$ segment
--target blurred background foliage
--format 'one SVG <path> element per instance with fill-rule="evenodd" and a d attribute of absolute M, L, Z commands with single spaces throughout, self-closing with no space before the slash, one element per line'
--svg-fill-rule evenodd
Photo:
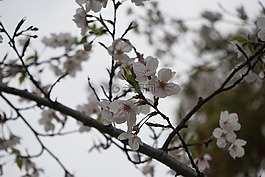
<path fill-rule="evenodd" d="M 258 67 L 241 83 L 233 89 L 218 95 L 205 105 L 194 115 L 193 119 L 189 124 L 189 128 L 193 127 L 193 135 L 183 134 L 185 136 L 191 136 L 190 143 L 207 141 L 213 135 L 209 134 L 219 125 L 220 112 L 226 110 L 231 113 L 234 112 L 238 114 L 241 128 L 237 133 L 237 137 L 247 141 L 247 145 L 244 147 L 245 151 L 245 155 L 241 158 L 234 159 L 223 149 L 217 148 L 215 140 L 202 146 L 193 146 L 194 152 L 209 153 L 212 158 L 210 162 L 210 169 L 206 172 L 207 176 L 216 177 L 214 176 L 223 177 L 234 176 L 247 177 L 251 176 L 255 177 L 259 175 L 260 170 L 265 168 L 265 101 L 264 67 L 263 63 L 259 63 Z M 232 32 L 221 36 L 221 32 L 214 25 L 208 26 L 202 25 L 198 39 L 195 43 L 199 58 L 206 54 L 213 60 L 196 67 L 195 67 L 186 84 L 182 86 L 181 103 L 177 113 L 180 119 L 184 117 L 187 112 L 196 104 L 200 97 L 204 98 L 212 93 L 221 84 L 231 71 L 238 64 L 247 59 L 242 55 L 238 55 L 235 51 L 235 42 L 242 47 L 249 57 L 261 42 L 257 39 L 255 30 L 251 31 L 243 26 Z M 206 30 L 208 35 L 201 35 Z M 246 16 L 243 20 L 248 18 Z"/>
<path fill-rule="evenodd" d="M 153 51 L 157 57 L 163 61 L 165 65 L 173 66 L 175 61 L 182 60 L 176 49 L 181 45 L 189 43 L 184 55 L 192 53 L 195 60 L 191 60 L 193 64 L 187 72 L 185 81 L 182 85 L 182 91 L 178 97 L 180 97 L 180 104 L 176 112 L 178 118 L 177 123 L 196 105 L 200 97 L 204 98 L 210 95 L 224 80 L 235 67 L 246 59 L 242 53 L 238 51 L 237 45 L 244 51 L 246 55 L 251 56 L 262 43 L 257 37 L 258 30 L 256 26 L 256 22 L 257 18 L 265 15 L 265 9 L 263 4 L 259 2 L 261 8 L 257 10 L 257 14 L 247 14 L 245 7 L 240 6 L 232 12 L 228 12 L 225 8 L 220 5 L 220 8 L 223 13 L 207 10 L 201 13 L 199 25 L 191 26 L 192 23 L 178 17 L 170 17 L 162 13 L 158 2 L 152 2 L 150 6 L 146 6 L 146 13 L 134 21 L 140 25 L 135 32 L 145 35 L 150 45 L 157 50 Z M 243 82 L 238 85 L 233 89 L 220 94 L 215 97 L 203 106 L 193 117 L 188 124 L 189 129 L 181 130 L 182 135 L 188 144 L 197 144 L 190 147 L 194 158 L 198 158 L 202 156 L 206 153 L 211 155 L 210 168 L 205 171 L 205 174 L 210 177 L 255 177 L 259 175 L 261 170 L 265 170 L 265 103 L 264 62 L 260 62 L 256 68 L 247 76 Z M 241 158 L 233 159 L 229 154 L 227 149 L 219 149 L 216 145 L 216 140 L 212 138 L 212 133 L 215 128 L 219 126 L 220 112 L 226 110 L 230 113 L 238 113 L 241 129 L 236 133 L 238 138 L 246 140 L 245 155 Z M 228 24 L 233 26 L 233 30 L 224 30 L 223 26 Z M 230 83 L 232 83 L 244 73 L 244 68 Z M 133 11 L 129 8 L 128 15 L 133 14 Z M 170 152 L 176 157 L 176 152 Z M 179 158 L 185 161 L 185 158 Z M 230 20 L 237 19 L 237 21 Z"/>

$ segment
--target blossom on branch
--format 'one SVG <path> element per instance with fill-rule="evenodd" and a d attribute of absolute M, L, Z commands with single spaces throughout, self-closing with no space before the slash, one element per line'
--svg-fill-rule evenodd
<path fill-rule="evenodd" d="M 172 72 L 171 69 L 165 68 L 163 68 L 158 72 L 158 76 L 156 76 L 152 77 L 152 79 L 148 81 L 148 86 L 150 86 L 149 90 L 151 91 L 153 95 L 161 98 L 165 98 L 166 96 L 170 96 L 176 94 L 178 94 L 180 91 L 180 86 L 174 83 L 168 81 L 173 78 L 175 74 L 175 72 Z"/>
<path fill-rule="evenodd" d="M 117 40 L 113 41 L 112 45 L 109 48 L 108 46 L 108 51 L 110 55 L 114 56 L 114 59 L 123 62 L 121 61 L 127 60 L 129 59 L 128 55 L 124 53 L 127 53 L 131 51 L 132 50 L 132 46 L 129 41 L 130 40 L 118 39 Z"/>
<path fill-rule="evenodd" d="M 244 154 L 244 149 L 241 147 L 244 146 L 246 143 L 246 141 L 240 139 L 236 139 L 237 137 L 234 131 L 236 131 L 240 130 L 241 126 L 238 122 L 238 115 L 235 113 L 230 113 L 230 115 L 228 111 L 222 111 L 220 115 L 220 119 L 219 121 L 220 129 L 219 127 L 214 129 L 213 134 L 214 137 L 217 138 L 217 142 L 216 143 L 219 148 L 224 148 L 228 147 L 229 154 L 235 159 L 237 157 L 242 157 Z"/>
<path fill-rule="evenodd" d="M 77 9 L 76 10 L 76 14 L 72 17 L 74 17 L 73 21 L 75 22 L 78 28 L 81 28 L 81 35 L 83 36 L 85 35 L 89 28 L 88 27 L 88 23 L 87 18 L 86 20 L 87 15 L 83 8 L 79 8 Z"/>
<path fill-rule="evenodd" d="M 258 18 L 257 22 L 257 26 L 260 30 L 258 33 L 258 37 L 263 41 L 265 41 L 265 17 L 262 17 Z"/>
<path fill-rule="evenodd" d="M 204 155 L 199 158 L 198 158 L 194 160 L 198 168 L 201 172 L 208 168 L 210 168 L 209 161 L 211 160 L 211 156 L 208 154 L 204 154 Z"/>
<path fill-rule="evenodd" d="M 147 1 L 149 0 L 131 0 L 133 4 L 134 2 L 136 6 L 144 6 L 144 3 L 142 2 Z"/>
<path fill-rule="evenodd" d="M 144 63 L 140 62 L 137 62 L 133 63 L 133 69 L 136 76 L 136 80 L 141 83 L 143 83 L 152 78 L 150 77 L 153 76 L 154 76 L 156 72 L 156 70 L 158 66 L 158 60 L 155 58 L 149 56 L 145 59 Z"/>
<path fill-rule="evenodd" d="M 131 148 L 133 151 L 137 151 L 139 149 L 140 145 L 143 145 L 143 143 L 140 138 L 136 135 L 129 133 L 121 133 L 118 137 L 119 140 L 124 140 L 128 139 L 128 144 Z"/>
<path fill-rule="evenodd" d="M 230 146 L 228 150 L 229 150 L 229 154 L 235 159 L 237 157 L 242 157 L 245 153 L 245 152 L 242 146 L 246 145 L 246 141 L 245 141 L 241 139 L 236 139 Z"/>

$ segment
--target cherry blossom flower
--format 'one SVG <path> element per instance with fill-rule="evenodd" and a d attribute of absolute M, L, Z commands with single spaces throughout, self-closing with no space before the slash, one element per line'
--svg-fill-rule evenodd
<path fill-rule="evenodd" d="M 146 176 L 150 175 L 148 176 L 153 177 L 154 177 L 154 165 L 150 163 L 152 162 L 150 160 L 142 169 L 142 173 Z"/>
<path fill-rule="evenodd" d="M 242 157 L 245 153 L 244 148 L 243 150 L 242 146 L 246 145 L 246 141 L 245 141 L 241 139 L 236 139 L 230 146 L 228 150 L 229 150 L 229 154 L 235 159 L 237 157 Z"/>
<path fill-rule="evenodd" d="M 218 128 L 220 127 L 214 129 L 213 134 L 214 137 L 217 138 L 217 142 L 216 143 L 219 148 L 222 148 L 229 147 L 228 149 L 229 153 L 234 159 L 237 157 L 242 157 L 244 154 L 244 149 L 241 147 L 244 146 L 246 143 L 247 142 L 241 139 L 236 139 L 236 134 L 233 132 L 240 130 L 241 126 L 238 122 L 238 115 L 235 113 L 233 113 L 229 114 L 228 111 L 222 111 L 220 115 L 220 118 L 219 123 L 221 128 Z"/>
<path fill-rule="evenodd" d="M 149 57 L 146 58 L 145 63 L 137 62 L 133 63 L 133 69 L 135 73 L 136 76 L 136 80 L 141 83 L 146 82 L 148 79 L 149 77 L 151 80 L 151 76 L 154 76 L 156 72 L 156 70 L 158 66 L 158 60 L 155 58 L 149 56 Z"/>
<path fill-rule="evenodd" d="M 95 96 L 91 94 L 92 95 L 89 95 L 87 99 L 88 101 L 88 103 L 87 104 L 79 105 L 77 106 L 77 110 L 84 114 L 90 116 L 88 115 L 97 114 L 100 112 L 100 108 L 98 104 L 98 101 Z"/>
<path fill-rule="evenodd" d="M 124 80 L 124 73 L 125 75 L 124 71 L 126 71 L 127 74 L 131 74 L 131 71 L 132 65 L 135 59 L 127 58 L 123 58 L 125 59 L 121 61 L 121 65 L 119 69 L 120 69 L 117 74 L 117 75 L 120 79 Z"/>
<path fill-rule="evenodd" d="M 73 21 L 75 22 L 78 28 L 81 28 L 81 35 L 84 36 L 88 30 L 88 23 L 87 18 L 86 20 L 87 15 L 83 8 L 79 8 L 77 9 L 76 10 L 76 14 L 72 17 L 74 17 Z"/>
<path fill-rule="evenodd" d="M 201 170 L 201 172 L 208 168 L 210 168 L 209 161 L 211 160 L 211 156 L 208 154 L 204 154 L 204 155 L 197 159 L 195 159 L 195 162 L 200 172 Z"/>
<path fill-rule="evenodd" d="M 77 122 L 78 126 L 79 124 L 79 132 L 81 133 L 85 132 L 89 132 L 91 129 L 91 127 L 87 126 L 85 126 L 82 122 L 78 121 Z"/>
<path fill-rule="evenodd" d="M 127 133 L 132 132 L 132 127 L 135 125 L 136 121 L 136 114 L 137 108 L 134 104 L 133 101 L 129 100 L 116 100 L 112 102 L 111 102 L 109 106 L 110 109 L 109 109 L 113 114 L 113 120 L 114 122 L 119 124 L 123 123 L 127 121 L 127 126 L 128 128 Z"/>
<path fill-rule="evenodd" d="M 127 54 L 124 54 L 130 52 L 132 49 L 132 47 L 129 41 L 130 40 L 126 40 L 118 39 L 114 41 L 113 42 L 112 44 L 109 48 L 108 46 L 108 50 L 109 54 L 114 56 L 114 59 L 119 61 L 128 60 L 129 58 Z"/>
<path fill-rule="evenodd" d="M 228 111 L 222 111 L 220 115 L 219 124 L 222 129 L 228 132 L 235 131 L 236 131 L 240 130 L 241 126 L 238 122 L 238 115 L 235 113 L 233 113 L 229 114 Z"/>
<path fill-rule="evenodd" d="M 143 145 L 143 143 L 140 138 L 136 135 L 129 133 L 124 133 L 126 132 L 122 133 L 118 136 L 119 141 L 120 140 L 123 140 L 128 139 L 128 144 L 133 151 L 137 151 L 139 149 L 140 145 Z"/>
<path fill-rule="evenodd" d="M 51 130 L 54 131 L 55 127 L 55 126 L 52 122 L 52 120 L 56 117 L 55 113 L 56 112 L 50 109 L 48 110 L 43 110 L 41 114 L 42 118 L 39 121 L 40 124 L 44 126 L 45 131 L 47 132 Z"/>
<path fill-rule="evenodd" d="M 144 6 L 144 3 L 142 2 L 147 1 L 149 0 L 131 0 L 132 3 L 135 3 L 136 6 Z"/>
<path fill-rule="evenodd" d="M 218 139 L 217 140 L 217 142 L 216 143 L 219 148 L 225 148 L 230 141 L 230 143 L 234 141 L 235 141 L 236 137 L 236 135 L 233 131 L 229 132 L 222 130 L 224 129 L 219 128 L 215 128 L 213 132 L 213 136 Z"/>
<path fill-rule="evenodd" d="M 55 33 L 51 34 L 51 37 L 44 37 L 42 40 L 42 41 L 45 45 L 53 48 L 60 47 L 65 47 L 68 51 L 71 48 L 72 44 L 76 41 L 76 37 L 74 37 L 69 33 L 64 33 L 54 34 Z"/>
<path fill-rule="evenodd" d="M 0 150 L 8 150 L 6 149 L 11 148 L 20 143 L 20 137 L 18 137 L 14 135 L 10 135 L 10 138 L 8 139 L 4 139 L 0 138 Z"/>
<path fill-rule="evenodd" d="M 263 41 L 265 41 L 265 17 L 259 17 L 257 20 L 257 26 L 260 30 L 258 33 L 258 37 Z"/>
<path fill-rule="evenodd" d="M 86 10 L 86 12 L 89 12 L 91 10 L 95 12 L 99 12 L 102 8 L 102 7 L 106 7 L 107 3 L 107 0 L 76 0 L 76 3 L 80 5 L 85 4 Z"/>
<path fill-rule="evenodd" d="M 158 77 L 156 76 L 152 77 L 152 79 L 148 81 L 148 86 L 151 88 L 149 88 L 153 95 L 162 98 L 166 98 L 164 97 L 169 96 L 180 93 L 180 89 L 179 85 L 173 83 L 168 81 L 175 75 L 175 72 L 172 72 L 171 69 L 166 68 L 162 68 L 158 73 Z"/>
<path fill-rule="evenodd" d="M 113 121 L 113 114 L 114 113 L 110 112 L 110 107 L 109 109 L 110 103 L 111 102 L 105 99 L 102 99 L 102 101 L 98 102 L 99 105 L 102 109 L 101 113 L 102 115 L 102 121 L 103 125 L 107 125 L 106 126 L 111 124 Z"/>

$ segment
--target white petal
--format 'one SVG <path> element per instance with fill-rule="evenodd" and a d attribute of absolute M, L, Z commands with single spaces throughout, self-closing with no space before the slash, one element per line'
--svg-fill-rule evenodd
<path fill-rule="evenodd" d="M 158 66 L 158 60 L 155 58 L 151 58 L 153 57 L 149 58 L 148 59 L 148 60 L 146 64 L 146 68 L 147 68 L 151 70 L 156 71 L 156 70 Z"/>
<path fill-rule="evenodd" d="M 123 140 L 133 137 L 133 135 L 131 134 L 129 134 L 125 132 L 123 133 L 121 133 L 118 137 L 119 140 Z"/>
<path fill-rule="evenodd" d="M 241 139 L 237 139 L 235 142 L 236 145 L 241 146 L 242 146 L 246 145 L 246 141 Z"/>
<path fill-rule="evenodd" d="M 165 83 L 169 81 L 170 80 L 172 76 L 172 72 L 171 69 L 165 68 L 161 68 L 163 69 L 159 70 L 158 75 L 159 80 L 165 82 Z"/>
<path fill-rule="evenodd" d="M 227 143 L 226 144 L 226 140 L 223 138 L 218 138 L 216 143 L 219 148 L 225 148 Z"/>
<path fill-rule="evenodd" d="M 228 133 L 227 133 L 225 137 L 227 141 L 231 143 L 235 142 L 236 138 L 236 134 L 234 132 L 230 132 Z"/>
<path fill-rule="evenodd" d="M 263 41 L 265 41 L 265 29 L 261 30 L 258 32 L 258 37 Z"/>
<path fill-rule="evenodd" d="M 133 69 L 136 75 L 140 75 L 140 73 L 142 73 L 145 69 L 145 68 L 144 64 L 143 64 L 139 62 L 135 62 L 137 63 L 133 63 Z"/>
<path fill-rule="evenodd" d="M 213 136 L 216 138 L 220 138 L 223 132 L 221 128 L 215 128 L 213 132 Z"/>
<path fill-rule="evenodd" d="M 142 146 L 142 142 L 141 139 L 137 136 L 133 136 L 131 139 L 130 137 L 128 143 L 131 148 L 133 151 L 137 151 L 139 148 L 141 143 Z"/>
<path fill-rule="evenodd" d="M 260 29 L 265 29 L 265 17 L 259 17 L 257 20 L 257 27 Z"/>
<path fill-rule="evenodd" d="M 87 0 L 76 0 L 76 3 L 80 5 L 81 5 L 87 2 Z"/>

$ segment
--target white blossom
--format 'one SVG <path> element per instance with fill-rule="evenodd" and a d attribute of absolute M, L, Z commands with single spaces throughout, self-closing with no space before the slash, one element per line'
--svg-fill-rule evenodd
<path fill-rule="evenodd" d="M 137 108 L 134 104 L 133 101 L 129 100 L 116 100 L 112 102 L 111 102 L 109 106 L 110 109 L 109 109 L 113 114 L 113 120 L 114 122 L 119 124 L 123 123 L 127 121 L 127 131 L 129 134 L 132 130 L 132 127 L 135 125 L 136 121 L 136 114 Z"/>
<path fill-rule="evenodd" d="M 213 136 L 218 139 L 217 140 L 217 142 L 216 143 L 219 148 L 224 148 L 228 145 L 227 144 L 232 142 L 235 141 L 236 137 L 236 135 L 233 131 L 229 132 L 222 130 L 224 129 L 219 128 L 215 128 L 213 132 Z"/>
<path fill-rule="evenodd" d="M 85 4 L 86 10 L 86 12 L 89 12 L 91 10 L 95 12 L 99 12 L 102 8 L 103 7 L 105 8 L 107 4 L 107 0 L 76 0 L 76 3 L 80 5 L 81 5 Z"/>
<path fill-rule="evenodd" d="M 258 37 L 263 41 L 265 41 L 265 17 L 259 17 L 257 20 L 257 26 L 260 30 L 258 33 Z"/>
<path fill-rule="evenodd" d="M 203 171 L 208 168 L 208 169 L 210 168 L 209 161 L 211 160 L 211 156 L 209 154 L 205 154 L 199 158 L 195 159 L 195 162 L 199 170 L 200 171 L 202 172 Z"/>
<path fill-rule="evenodd" d="M 5 150 L 9 148 L 11 148 L 20 143 L 20 137 L 18 137 L 14 135 L 10 135 L 10 138 L 8 139 L 4 139 L 0 138 L 0 150 Z"/>
<path fill-rule="evenodd" d="M 119 62 L 121 62 L 121 66 L 118 68 L 120 69 L 117 74 L 117 75 L 120 79 L 124 80 L 124 77 L 123 77 L 125 73 L 124 72 L 125 70 L 127 74 L 131 74 L 131 71 L 132 65 L 134 61 L 134 59 L 128 58 L 123 58 L 125 59 Z"/>
<path fill-rule="evenodd" d="M 84 36 L 88 30 L 88 23 L 87 18 L 86 20 L 87 15 L 83 8 L 79 8 L 77 9 L 76 10 L 76 14 L 72 17 L 74 17 L 73 21 L 75 22 L 78 28 L 81 28 L 81 35 Z"/>
<path fill-rule="evenodd" d="M 41 114 L 42 118 L 39 121 L 40 124 L 44 126 L 45 131 L 47 132 L 51 130 L 54 131 L 55 127 L 55 126 L 52 122 L 52 121 L 56 116 L 54 111 L 50 109 L 46 110 L 43 110 Z"/>
<path fill-rule="evenodd" d="M 147 1 L 149 0 L 131 0 L 132 3 L 135 3 L 136 6 L 144 6 L 144 3 L 142 2 Z"/>
<path fill-rule="evenodd" d="M 78 126 L 79 124 L 79 132 L 81 133 L 85 132 L 89 132 L 91 129 L 91 127 L 87 126 L 85 126 L 82 122 L 78 121 L 77 122 Z"/>
<path fill-rule="evenodd" d="M 76 37 L 74 37 L 69 33 L 62 33 L 56 34 L 52 33 L 50 37 L 44 37 L 42 40 L 42 41 L 45 45 L 53 48 L 60 47 L 65 47 L 68 51 L 71 48 L 72 44 L 76 41 Z"/>
<path fill-rule="evenodd" d="M 180 91 L 180 86 L 176 84 L 168 81 L 175 75 L 175 72 L 172 72 L 171 69 L 166 68 L 162 68 L 158 73 L 158 77 L 156 76 L 152 77 L 152 79 L 148 81 L 149 90 L 151 91 L 153 95 L 161 98 L 165 98 L 166 96 L 170 96 L 176 94 L 178 94 Z"/>
<path fill-rule="evenodd" d="M 108 47 L 108 50 L 109 54 L 114 56 L 114 59 L 119 61 L 128 60 L 129 58 L 127 54 L 124 54 L 130 52 L 132 49 L 132 47 L 129 41 L 127 40 L 118 39 L 114 41 L 113 41 L 112 45 Z"/>
<path fill-rule="evenodd" d="M 136 80 L 141 83 L 145 82 L 150 78 L 151 80 L 151 76 L 154 76 L 156 72 L 156 70 L 158 66 L 158 60 L 155 58 L 149 56 L 145 59 L 144 63 L 139 62 L 133 63 L 133 69 L 136 76 Z"/>
<path fill-rule="evenodd" d="M 242 157 L 245 153 L 245 152 L 242 146 L 246 145 L 246 141 L 245 141 L 241 139 L 236 139 L 230 146 L 228 150 L 229 150 L 229 154 L 235 159 L 237 157 Z"/>
<path fill-rule="evenodd" d="M 100 108 L 98 104 L 98 100 L 96 98 L 92 93 L 91 95 L 89 95 L 87 99 L 88 101 L 88 103 L 82 105 L 78 105 L 77 108 L 77 110 L 86 115 L 97 114 L 100 112 Z"/>
<path fill-rule="evenodd" d="M 222 129 L 228 132 L 235 131 L 236 131 L 240 130 L 241 126 L 238 122 L 238 115 L 235 113 L 233 113 L 229 114 L 228 111 L 222 111 L 220 115 L 219 124 Z"/>
<path fill-rule="evenodd" d="M 133 151 L 137 151 L 139 149 L 140 145 L 144 145 L 143 144 L 140 138 L 136 135 L 129 133 L 124 133 L 126 132 L 122 133 L 118 136 L 119 141 L 120 140 L 123 140 L 128 139 L 128 144 L 131 148 Z"/>
<path fill-rule="evenodd" d="M 102 121 L 103 125 L 110 125 L 113 121 L 113 114 L 114 113 L 110 112 L 110 107 L 109 109 L 110 103 L 111 102 L 105 99 L 104 99 L 100 102 L 98 102 L 99 105 L 102 109 L 102 113 L 101 111 L 102 117 Z"/>

